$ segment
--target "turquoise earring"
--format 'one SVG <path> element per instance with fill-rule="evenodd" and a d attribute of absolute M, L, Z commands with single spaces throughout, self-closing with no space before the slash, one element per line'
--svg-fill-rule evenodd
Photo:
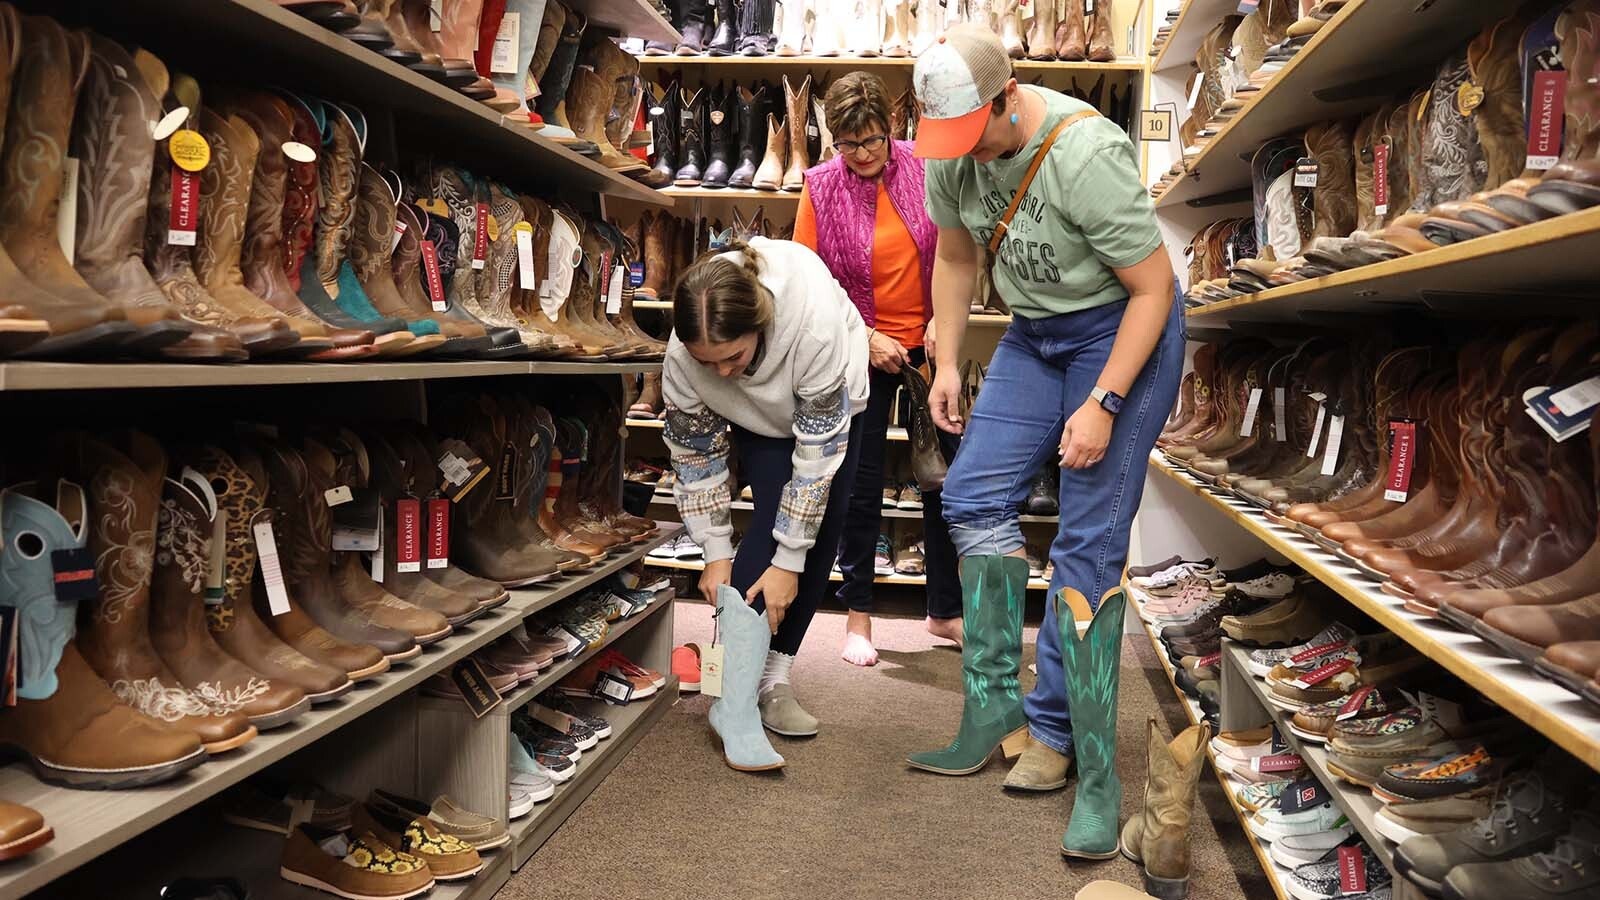
<path fill-rule="evenodd" d="M 1010 116 L 1010 124 L 1014 125 L 1018 124 L 1019 120 L 1019 115 L 1013 112 Z"/>

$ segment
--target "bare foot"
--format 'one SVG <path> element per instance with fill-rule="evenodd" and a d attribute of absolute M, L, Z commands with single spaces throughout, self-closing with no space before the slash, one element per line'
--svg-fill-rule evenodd
<path fill-rule="evenodd" d="M 872 643 L 872 627 L 870 614 L 850 610 L 847 615 L 846 636 L 841 652 L 842 658 L 850 664 L 863 667 L 875 666 L 878 661 L 878 654 Z"/>
<path fill-rule="evenodd" d="M 926 622 L 926 629 L 931 635 L 954 642 L 958 647 L 962 645 L 964 633 L 963 618 L 939 618 L 927 617 Z"/>

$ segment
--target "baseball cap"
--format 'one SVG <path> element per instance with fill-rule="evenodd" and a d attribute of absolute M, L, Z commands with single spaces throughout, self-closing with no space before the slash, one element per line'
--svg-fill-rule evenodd
<path fill-rule="evenodd" d="M 913 88 L 921 107 L 913 155 L 920 158 L 951 159 L 967 154 L 978 142 L 989 116 L 990 104 L 1004 89 L 1012 76 L 1011 61 L 998 35 L 980 24 L 962 23 L 951 27 L 926 51 L 917 58 L 913 74 Z"/>

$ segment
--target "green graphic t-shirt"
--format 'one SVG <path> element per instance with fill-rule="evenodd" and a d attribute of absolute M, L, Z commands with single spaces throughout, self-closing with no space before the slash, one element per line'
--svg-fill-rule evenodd
<path fill-rule="evenodd" d="M 1066 129 L 1051 148 L 1008 229 L 992 271 L 999 295 L 1018 316 L 1040 318 L 1094 307 L 1126 299 L 1128 293 L 1112 270 L 1140 263 L 1162 244 L 1148 192 L 1140 180 L 1139 166 L 1132 143 L 1119 126 L 1098 115 L 1077 122 Z M 1046 99 L 1047 111 L 1043 125 L 1015 157 L 981 164 L 968 157 L 926 162 L 927 209 L 931 220 L 942 228 L 966 227 L 981 249 L 987 244 L 1044 138 L 1063 118 L 1091 107 L 1075 98 L 1043 88 L 1023 86 Z"/>

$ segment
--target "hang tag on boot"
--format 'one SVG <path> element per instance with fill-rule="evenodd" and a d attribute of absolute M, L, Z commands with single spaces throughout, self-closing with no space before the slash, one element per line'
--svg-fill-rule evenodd
<path fill-rule="evenodd" d="M 489 208 L 487 203 L 481 201 L 475 205 L 476 211 L 471 268 L 475 270 L 485 269 L 488 245 L 490 240 L 489 229 Z"/>
<path fill-rule="evenodd" d="M 394 552 L 397 572 L 406 573 L 414 573 L 422 570 L 422 522 L 421 503 L 418 499 L 408 497 L 396 500 L 396 538 Z"/>
<path fill-rule="evenodd" d="M 209 606 L 221 605 L 225 599 L 225 587 L 227 544 L 226 524 L 227 514 L 226 509 L 219 508 L 214 520 L 209 550 L 210 549 L 204 595 L 204 603 Z"/>
<path fill-rule="evenodd" d="M 450 502 L 442 498 L 429 499 L 427 506 L 427 569 L 443 569 L 449 567 L 450 523 Z"/>
<path fill-rule="evenodd" d="M 425 286 L 432 310 L 436 312 L 447 312 L 449 308 L 442 282 L 442 276 L 437 253 L 437 248 L 432 240 L 420 240 L 422 266 Z"/>
<path fill-rule="evenodd" d="M 1282 387 L 1276 387 L 1273 395 L 1274 415 L 1274 441 L 1283 443 L 1286 439 L 1286 389 Z"/>
<path fill-rule="evenodd" d="M 57 217 L 57 238 L 67 262 L 71 264 L 75 262 L 75 246 L 77 229 L 79 162 L 77 158 L 68 156 L 63 158 L 62 178 Z"/>
<path fill-rule="evenodd" d="M 1259 407 L 1263 392 L 1262 388 L 1252 388 L 1250 393 L 1239 435 L 1241 437 L 1250 437 L 1253 433 L 1254 426 L 1259 411 Z"/>
<path fill-rule="evenodd" d="M 331 548 L 336 551 L 352 551 L 373 552 L 381 549 L 382 510 L 377 492 L 369 488 L 359 488 L 351 490 L 352 500 L 331 508 L 332 520 Z"/>
<path fill-rule="evenodd" d="M 520 13 L 505 10 L 492 46 L 490 65 L 491 74 L 500 75 L 514 75 L 518 74 L 517 55 L 520 39 Z"/>
<path fill-rule="evenodd" d="M 700 649 L 701 693 L 707 696 L 719 698 L 723 696 L 723 668 L 724 654 L 722 645 L 714 644 Z"/>
<path fill-rule="evenodd" d="M 75 603 L 96 600 L 99 594 L 93 554 L 86 546 L 52 551 L 51 560 L 56 598 L 59 603 Z"/>
<path fill-rule="evenodd" d="M 1342 440 L 1345 419 L 1344 415 L 1334 415 L 1329 418 L 1328 437 L 1320 471 L 1323 476 L 1333 475 L 1337 469 L 1339 452 Z"/>
<path fill-rule="evenodd" d="M 537 290 L 537 275 L 535 266 L 533 240 L 534 232 L 533 226 L 526 222 L 519 222 L 514 228 L 517 250 L 519 287 L 524 290 Z"/>
<path fill-rule="evenodd" d="M 274 616 L 283 615 L 289 612 L 290 608 L 270 518 L 264 515 L 251 525 L 256 546 L 259 569 L 267 596 L 269 610 Z"/>
<path fill-rule="evenodd" d="M 1404 502 L 1408 499 L 1410 484 L 1415 465 L 1415 455 L 1417 451 L 1417 423 L 1411 419 L 1390 420 L 1389 426 L 1390 444 L 1390 460 L 1384 496 L 1385 501 Z"/>
<path fill-rule="evenodd" d="M 621 265 L 616 265 L 613 270 L 608 287 L 605 311 L 607 315 L 618 315 L 621 311 L 623 290 L 627 276 L 626 269 Z"/>
<path fill-rule="evenodd" d="M 198 216 L 200 196 L 200 183 L 198 175 L 175 166 L 172 170 L 170 207 L 167 240 L 168 245 L 194 247 L 197 241 Z"/>

